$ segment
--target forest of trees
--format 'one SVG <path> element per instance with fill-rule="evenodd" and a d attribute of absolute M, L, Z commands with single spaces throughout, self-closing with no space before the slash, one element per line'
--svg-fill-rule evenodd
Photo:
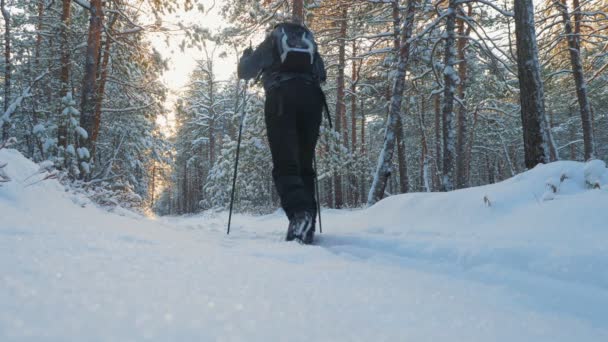
<path fill-rule="evenodd" d="M 215 33 L 196 27 L 179 27 L 186 32 L 184 44 L 199 46 L 203 52 L 175 108 L 164 109 L 167 90 L 158 77 L 171 68 L 146 39 L 148 33 L 168 30 L 155 18 L 178 9 L 200 11 L 202 28 L 207 1 L 109 0 L 0 0 L 3 14 L 1 74 L 2 139 L 17 138 L 15 148 L 36 161 L 51 160 L 65 181 L 95 196 L 100 203 L 113 202 L 139 208 L 153 207 L 160 214 L 181 214 L 228 207 L 238 131 L 242 110 L 246 114 L 241 147 L 235 209 L 256 212 L 274 210 L 279 204 L 271 179 L 271 160 L 264 129 L 264 95 L 260 85 L 248 84 L 234 78 L 219 81 L 215 64 L 225 51 L 241 52 L 276 23 L 287 18 L 300 18 L 314 33 L 328 71 L 328 81 L 323 86 L 331 110 L 333 129 L 324 120 L 316 153 L 321 204 L 330 208 L 366 206 L 392 194 L 425 191 L 445 191 L 498 182 L 541 163 L 562 160 L 608 159 L 608 0 L 302 0 L 220 1 L 216 3 L 229 26 Z M 156 121 L 169 110 L 176 112 L 174 132 L 166 136 Z"/>

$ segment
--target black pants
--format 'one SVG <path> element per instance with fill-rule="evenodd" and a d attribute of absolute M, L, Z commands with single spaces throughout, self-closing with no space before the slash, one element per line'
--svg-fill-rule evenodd
<path fill-rule="evenodd" d="M 271 151 L 273 163 L 272 175 L 283 209 L 290 220 L 296 212 L 307 211 L 316 216 L 316 203 L 314 193 L 314 185 L 315 171 L 313 167 L 313 159 L 322 116 L 323 104 L 323 99 L 320 86 L 301 79 L 293 79 L 283 82 L 279 87 L 269 90 L 266 95 L 265 110 L 265 117 L 268 139 Z"/>

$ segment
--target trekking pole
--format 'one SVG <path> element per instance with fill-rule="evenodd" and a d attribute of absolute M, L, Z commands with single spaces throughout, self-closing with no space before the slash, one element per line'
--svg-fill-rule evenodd
<path fill-rule="evenodd" d="M 321 209 L 319 193 L 318 176 L 317 171 L 316 154 L 313 154 L 313 159 L 315 174 L 314 182 L 315 184 L 315 191 L 316 197 L 317 209 L 319 220 L 319 232 L 322 233 L 321 211 Z"/>
<path fill-rule="evenodd" d="M 234 169 L 233 180 L 232 184 L 231 197 L 229 211 L 229 217 L 227 231 L 227 235 L 229 235 L 230 231 L 232 211 L 233 210 L 234 196 L 236 183 L 238 164 L 243 125 L 244 120 L 246 111 L 245 109 L 247 102 L 248 79 L 245 82 L 243 94 L 244 98 L 242 106 L 241 118 L 240 122 L 239 129 L 237 144 L 236 157 Z"/>

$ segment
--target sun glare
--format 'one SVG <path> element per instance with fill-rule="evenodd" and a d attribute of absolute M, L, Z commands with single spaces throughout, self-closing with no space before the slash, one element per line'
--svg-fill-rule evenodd
<path fill-rule="evenodd" d="M 193 47 L 181 49 L 180 44 L 185 34 L 179 31 L 170 34 L 167 40 L 166 34 L 156 33 L 150 33 L 149 38 L 155 48 L 168 62 L 168 70 L 163 73 L 162 82 L 169 88 L 169 94 L 164 105 L 167 111 L 167 116 L 158 118 L 157 122 L 164 134 L 171 135 L 174 127 L 174 116 L 175 104 L 188 84 L 190 75 L 196 67 L 196 62 L 204 57 L 204 53 L 197 47 Z M 228 25 L 218 13 L 223 0 L 209 1 L 198 1 L 208 8 L 214 7 L 205 15 L 197 11 L 186 12 L 182 10 L 177 12 L 165 15 L 162 20 L 164 26 L 177 27 L 179 23 L 185 26 L 196 24 L 207 28 L 213 32 Z M 226 57 L 220 58 L 216 57 L 214 63 L 217 80 L 227 80 L 236 71 L 236 57 L 232 51 L 218 47 L 215 55 L 219 56 L 221 52 L 226 52 Z"/>

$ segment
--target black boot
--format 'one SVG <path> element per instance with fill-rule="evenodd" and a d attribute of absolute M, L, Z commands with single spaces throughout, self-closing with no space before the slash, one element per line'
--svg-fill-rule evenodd
<path fill-rule="evenodd" d="M 301 211 L 294 214 L 290 221 L 286 237 L 286 241 L 291 241 L 296 239 L 302 242 L 302 243 L 309 244 L 313 242 L 314 234 L 314 218 L 311 213 L 305 211 Z"/>
<path fill-rule="evenodd" d="M 304 244 L 312 244 L 314 239 L 315 230 L 316 222 L 316 217 L 312 214 L 310 214 L 312 218 L 311 221 L 312 219 L 311 227 L 305 232 L 303 236 L 302 241 Z"/>

